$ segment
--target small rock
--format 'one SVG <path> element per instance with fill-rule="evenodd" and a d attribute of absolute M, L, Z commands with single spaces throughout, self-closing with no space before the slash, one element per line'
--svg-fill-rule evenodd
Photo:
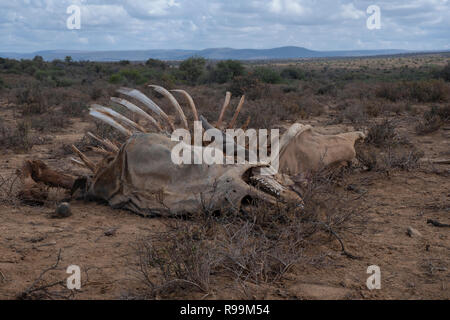
<path fill-rule="evenodd" d="M 357 186 L 353 184 L 351 184 L 347 186 L 347 190 L 350 191 L 352 191 L 356 193 L 361 194 L 365 193 L 367 191 L 363 188 L 360 188 Z"/>
<path fill-rule="evenodd" d="M 110 237 L 115 235 L 117 230 L 117 228 L 114 228 L 110 229 L 104 232 L 104 235 Z"/>
<path fill-rule="evenodd" d="M 409 227 L 408 226 L 407 231 L 408 236 L 413 237 L 422 237 L 422 234 L 417 230 L 411 227 Z"/>
<path fill-rule="evenodd" d="M 63 202 L 57 206 L 54 217 L 59 218 L 64 218 L 68 217 L 72 215 L 70 204 L 66 202 Z"/>

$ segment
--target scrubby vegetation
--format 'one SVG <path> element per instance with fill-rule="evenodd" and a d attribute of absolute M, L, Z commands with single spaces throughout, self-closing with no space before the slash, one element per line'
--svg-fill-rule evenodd
<path fill-rule="evenodd" d="M 289 203 L 270 207 L 260 203 L 244 207 L 238 212 L 210 212 L 206 202 L 203 211 L 176 219 L 155 219 L 159 225 L 134 226 L 120 232 L 133 234 L 124 241 L 134 242 L 136 251 L 131 253 L 122 238 L 113 240 L 119 245 L 112 250 L 123 250 L 117 261 L 126 260 L 126 268 L 132 267 L 138 277 L 140 286 L 139 298 L 200 298 L 215 297 L 265 298 L 266 291 L 278 298 L 298 298 L 284 293 L 291 274 L 304 275 L 304 270 L 318 270 L 327 265 L 347 267 L 347 261 L 359 260 L 359 243 L 350 237 L 356 230 L 367 243 L 365 249 L 374 247 L 358 265 L 354 274 L 365 273 L 360 267 L 369 263 L 369 255 L 388 251 L 390 262 L 393 244 L 370 242 L 381 234 L 381 228 L 405 210 L 403 223 L 421 220 L 411 213 L 417 211 L 421 217 L 427 206 L 448 208 L 445 197 L 422 192 L 422 186 L 432 188 L 431 176 L 417 176 L 429 169 L 433 177 L 448 176 L 448 171 L 441 168 L 424 169 L 428 157 L 448 159 L 448 151 L 436 150 L 439 143 L 431 145 L 435 138 L 446 139 L 450 118 L 450 89 L 448 56 L 436 55 L 341 59 L 320 59 L 269 62 L 209 61 L 196 56 L 178 63 L 151 59 L 141 62 L 124 61 L 104 63 L 74 60 L 69 57 L 63 60 L 45 61 L 39 56 L 31 60 L 0 59 L 0 151 L 13 156 L 5 162 L 5 171 L 0 174 L 0 204 L 13 204 L 20 180 L 13 174 L 26 156 L 60 160 L 61 165 L 75 170 L 67 160 L 73 155 L 72 144 L 82 151 L 96 156 L 88 146 L 101 147 L 86 133 L 90 132 L 119 144 L 125 141 L 125 136 L 109 126 L 87 117 L 88 106 L 93 103 L 111 107 L 110 97 L 119 95 L 116 90 L 123 86 L 139 89 L 151 98 L 174 119 L 178 119 L 166 98 L 149 88 L 148 84 L 156 84 L 171 89 L 185 89 L 193 96 L 199 113 L 215 123 L 227 91 L 232 93 L 231 103 L 224 120 L 230 120 L 241 96 L 246 95 L 245 104 L 236 126 L 241 126 L 249 119 L 252 128 L 285 128 L 294 121 L 310 124 L 331 133 L 358 130 L 363 131 L 367 137 L 364 143 L 357 143 L 357 161 L 334 172 L 324 170 L 292 178 L 292 188 L 304 199 L 304 209 Z M 91 232 L 85 248 L 111 248 L 111 242 L 101 243 L 102 229 L 85 227 L 86 233 Z M 410 191 L 419 183 L 418 192 L 393 204 L 398 195 L 385 188 Z M 186 101 L 176 95 L 189 120 L 193 117 Z M 340 279 L 332 286 L 345 287 L 348 279 Z M 352 297 L 360 298 L 361 286 L 359 282 L 353 288 L 357 294 Z M 416 207 L 406 207 L 417 194 Z M 365 220 L 371 213 L 376 223 L 370 224 Z M 86 214 L 84 221 L 88 225 L 93 215 Z M 113 105 L 114 110 L 125 113 L 126 109 Z M 136 242 L 136 230 L 145 235 Z M 103 221 L 112 221 L 108 210 Z M 114 219 L 123 219 L 127 214 L 117 214 Z M 395 242 L 402 232 L 395 229 Z M 365 204 L 371 202 L 372 208 L 365 210 Z M 71 239 L 74 234 L 65 234 L 64 238 Z M 400 178 L 387 184 L 397 174 Z M 441 245 L 435 244 L 430 254 Z M 390 225 L 388 235 L 393 233 Z M 131 263 L 133 257 L 139 261 Z"/>
<path fill-rule="evenodd" d="M 164 106 L 166 102 L 160 95 L 148 89 L 147 84 L 158 84 L 170 89 L 189 86 L 201 113 L 208 117 L 217 116 L 217 111 L 227 90 L 234 96 L 232 103 L 242 95 L 246 94 L 246 107 L 238 125 L 250 117 L 252 127 L 270 127 L 284 120 L 298 118 L 302 119 L 322 115 L 325 109 L 337 110 L 333 123 L 350 122 L 360 127 L 366 125 L 371 118 L 416 111 L 412 104 L 422 103 L 445 104 L 450 100 L 450 84 L 448 80 L 449 64 L 439 67 L 433 64 L 404 65 L 383 67 L 385 62 L 391 62 L 391 58 L 373 62 L 350 60 L 342 59 L 331 64 L 325 59 L 321 59 L 283 64 L 247 63 L 232 60 L 220 61 L 208 61 L 200 57 L 193 57 L 181 62 L 168 62 L 152 59 L 142 62 L 121 61 L 116 63 L 101 63 L 85 61 L 73 61 L 69 56 L 64 60 L 45 61 L 37 55 L 33 60 L 0 59 L 0 86 L 3 95 L 11 103 L 15 103 L 14 113 L 18 120 L 29 118 L 30 128 L 39 132 L 63 130 L 70 122 L 69 118 L 85 116 L 89 103 L 106 104 L 119 86 L 134 87 L 144 91 Z M 417 121 L 417 133 L 424 134 L 434 131 L 449 119 L 433 111 Z M 406 61 L 416 61 L 412 58 Z M 166 108 L 170 113 L 172 108 Z"/>

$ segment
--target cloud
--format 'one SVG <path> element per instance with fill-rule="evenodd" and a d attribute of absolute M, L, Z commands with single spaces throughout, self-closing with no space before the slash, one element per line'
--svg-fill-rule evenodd
<path fill-rule="evenodd" d="M 234 0 L 16 0 L 7 0 L 0 3 L 0 51 L 25 52 L 54 49 L 107 50 L 172 48 L 197 49 L 212 47 L 267 48 L 287 45 L 304 46 L 318 50 L 398 48 L 420 50 L 450 48 L 450 0 L 411 0 L 407 2 L 400 0 L 358 0 Z M 382 29 L 369 31 L 366 26 L 367 7 L 374 4 L 380 6 Z M 68 16 L 65 9 L 73 4 L 81 7 L 81 30 L 67 30 L 66 23 Z"/>
<path fill-rule="evenodd" d="M 302 15 L 305 11 L 304 7 L 301 5 L 300 1 L 296 0 L 271 0 L 270 4 L 269 5 L 269 10 L 274 13 L 278 14 L 293 15 Z"/>
<path fill-rule="evenodd" d="M 345 4 L 341 5 L 341 9 L 340 16 L 342 19 L 348 19 L 357 20 L 362 19 L 366 16 L 365 15 L 364 11 L 356 9 L 353 3 L 348 3 L 350 4 Z"/>

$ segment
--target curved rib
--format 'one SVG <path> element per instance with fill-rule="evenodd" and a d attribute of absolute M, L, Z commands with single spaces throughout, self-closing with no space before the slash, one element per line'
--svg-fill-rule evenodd
<path fill-rule="evenodd" d="M 132 136 L 132 132 L 127 129 L 113 119 L 109 116 L 103 113 L 91 109 L 89 113 L 89 114 L 97 119 L 106 123 L 113 127 L 128 137 Z"/>
<path fill-rule="evenodd" d="M 167 114 L 154 102 L 149 98 L 141 92 L 135 89 L 125 88 L 121 88 L 116 91 L 118 92 L 131 97 L 134 98 L 142 103 L 147 107 L 154 112 L 159 116 L 160 116 L 168 122 L 172 130 L 175 130 L 173 123 L 169 118 Z"/>
<path fill-rule="evenodd" d="M 196 107 L 193 99 L 189 94 L 189 93 L 184 90 L 172 90 L 170 91 L 182 93 L 188 101 L 193 113 L 195 122 L 196 121 L 199 121 L 199 119 Z"/>
<path fill-rule="evenodd" d="M 182 121 L 184 126 L 187 130 L 189 129 L 186 117 L 181 107 L 178 102 L 172 94 L 164 88 L 160 86 L 154 85 L 150 85 L 148 86 L 154 88 L 157 92 L 163 95 L 169 99 L 171 103 L 175 108 L 179 115 Z"/>
<path fill-rule="evenodd" d="M 216 126 L 219 127 L 223 124 L 222 123 L 225 112 L 229 105 L 231 100 L 231 93 L 227 91 L 225 101 L 223 106 L 218 120 Z"/>
<path fill-rule="evenodd" d="M 103 148 L 100 147 L 100 148 L 92 146 L 89 146 L 88 149 L 93 152 L 99 154 L 103 156 L 110 156 L 115 154 L 108 151 Z"/>
<path fill-rule="evenodd" d="M 95 173 L 96 169 L 96 165 L 87 157 L 79 150 L 74 146 L 76 145 L 71 145 L 71 149 L 77 154 L 82 161 L 91 171 Z"/>
<path fill-rule="evenodd" d="M 132 121 L 124 116 L 113 110 L 109 108 L 107 108 L 97 104 L 92 104 L 92 109 L 105 114 L 111 117 L 116 119 L 125 124 L 140 132 L 141 132 L 145 133 L 146 131 L 143 127 Z"/>
<path fill-rule="evenodd" d="M 124 99 L 113 97 L 111 97 L 111 101 L 123 106 L 132 112 L 143 117 L 150 122 L 160 131 L 162 131 L 162 128 L 160 124 L 151 116 L 146 112 L 134 104 Z"/>
<path fill-rule="evenodd" d="M 84 163 L 72 157 L 70 159 L 73 163 L 78 165 L 86 169 L 89 169 Z"/>
<path fill-rule="evenodd" d="M 115 153 L 119 152 L 119 148 L 117 146 L 107 139 L 103 139 L 98 137 L 92 133 L 91 132 L 87 132 L 88 137 L 89 136 L 111 151 Z"/>
<path fill-rule="evenodd" d="M 233 117 L 233 118 L 228 127 L 230 129 L 234 127 L 238 116 L 244 104 L 245 100 L 245 96 L 244 94 L 241 98 L 238 106 Z"/>
<path fill-rule="evenodd" d="M 248 127 L 251 121 L 251 116 L 248 116 L 247 120 L 246 121 L 242 127 L 240 128 L 245 131 Z"/>

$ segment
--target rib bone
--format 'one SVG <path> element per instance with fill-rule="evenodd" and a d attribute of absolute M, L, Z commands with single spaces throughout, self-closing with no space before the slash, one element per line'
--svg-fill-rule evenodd
<path fill-rule="evenodd" d="M 79 166 L 84 168 L 89 169 L 84 163 L 72 157 L 70 159 L 72 163 L 73 163 Z"/>
<path fill-rule="evenodd" d="M 127 129 L 117 122 L 112 118 L 110 116 L 92 109 L 91 109 L 89 114 L 94 117 L 110 125 L 119 131 L 123 134 L 128 137 L 132 135 L 132 132 Z"/>
<path fill-rule="evenodd" d="M 218 120 L 216 125 L 219 129 L 221 127 L 223 119 L 225 112 L 229 105 L 231 100 L 231 93 L 227 91 L 225 101 L 223 106 Z"/>
<path fill-rule="evenodd" d="M 118 91 L 118 92 L 131 97 L 134 98 L 142 103 L 151 110 L 168 122 L 172 130 L 175 130 L 173 123 L 169 118 L 167 114 L 154 102 L 149 98 L 141 92 L 135 89 L 126 88 L 122 88 L 116 91 Z"/>
<path fill-rule="evenodd" d="M 248 127 L 251 121 L 251 116 L 248 116 L 247 120 L 246 121 L 242 127 L 241 128 L 244 132 Z"/>
<path fill-rule="evenodd" d="M 174 92 L 178 92 L 184 95 L 185 97 L 188 101 L 193 113 L 195 122 L 196 121 L 199 121 L 198 113 L 193 99 L 192 98 L 185 90 L 171 90 Z"/>
<path fill-rule="evenodd" d="M 111 117 L 116 119 L 134 129 L 141 132 L 145 133 L 146 131 L 143 127 L 131 120 L 122 115 L 115 111 L 109 108 L 107 108 L 97 104 L 93 104 L 95 105 L 92 105 L 92 109 L 105 114 Z"/>
<path fill-rule="evenodd" d="M 96 167 L 94 163 L 87 157 L 78 149 L 73 145 L 71 147 L 74 152 L 79 156 L 82 161 L 91 171 L 95 173 L 96 169 Z"/>
<path fill-rule="evenodd" d="M 179 115 L 183 123 L 183 126 L 187 129 L 189 128 L 188 125 L 186 117 L 181 107 L 178 102 L 172 94 L 164 88 L 160 86 L 152 85 L 148 86 L 154 88 L 157 92 L 163 95 L 169 99 L 171 103 L 175 108 Z"/>
<path fill-rule="evenodd" d="M 159 131 L 163 131 L 161 125 L 151 116 L 146 112 L 134 104 L 124 99 L 113 97 L 111 97 L 111 101 L 112 101 L 123 106 L 132 112 L 136 114 L 141 116 L 153 124 Z"/>
<path fill-rule="evenodd" d="M 115 153 L 119 152 L 119 148 L 110 141 L 107 139 L 102 139 L 98 137 L 90 132 L 87 132 L 87 136 L 88 135 L 98 142 L 111 151 Z"/>
<path fill-rule="evenodd" d="M 230 129 L 234 127 L 238 116 L 244 104 L 245 100 L 245 96 L 244 94 L 241 98 L 238 106 L 233 117 L 233 118 L 228 127 Z"/>

